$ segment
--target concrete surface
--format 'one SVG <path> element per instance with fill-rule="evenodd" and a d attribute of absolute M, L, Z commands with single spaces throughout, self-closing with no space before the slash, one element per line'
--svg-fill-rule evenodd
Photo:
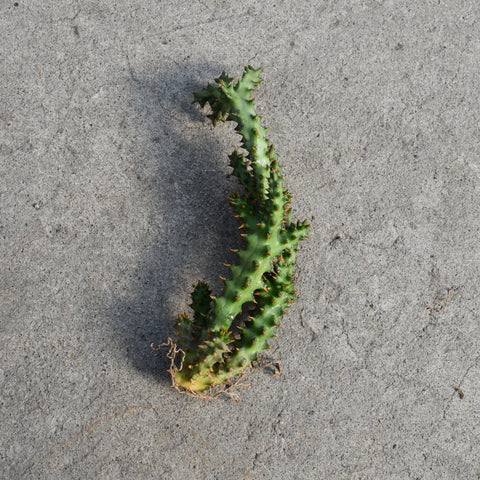
<path fill-rule="evenodd" d="M 480 5 L 473 1 L 295 1 L 291 0 L 101 1 L 4 0 L 0 7 L 1 88 L 0 121 L 0 319 L 0 479 L 480 479 L 479 188 Z M 297 272 L 299 296 L 265 358 L 282 363 L 280 377 L 268 369 L 254 371 L 238 402 L 225 397 L 209 403 L 179 394 L 169 386 L 165 350 L 151 350 L 172 335 L 171 318 L 186 307 L 192 283 L 204 278 L 218 290 L 230 248 L 241 244 L 226 198 L 234 186 L 225 158 L 239 140 L 228 125 L 211 128 L 190 94 L 223 71 L 238 77 L 246 64 L 265 67 L 264 83 L 256 99 L 286 173 L 296 217 L 312 219 L 312 236 L 302 245 Z"/>

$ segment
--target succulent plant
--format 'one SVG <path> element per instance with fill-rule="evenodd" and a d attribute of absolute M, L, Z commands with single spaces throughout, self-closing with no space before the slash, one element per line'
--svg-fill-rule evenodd
<path fill-rule="evenodd" d="M 246 246 L 240 250 L 234 250 L 238 256 L 238 263 L 226 266 L 231 270 L 231 277 L 223 280 L 225 289 L 221 295 L 214 296 L 206 283 L 200 282 L 194 287 L 190 305 L 194 315 L 180 314 L 175 323 L 176 334 L 175 351 L 181 358 L 178 366 L 173 362 L 170 371 L 174 385 L 192 392 L 203 392 L 213 386 L 230 384 L 233 378 L 242 375 L 263 350 L 269 348 L 268 339 L 274 336 L 281 316 L 293 301 L 295 296 L 293 272 L 299 241 L 307 237 L 309 226 L 307 221 L 291 222 L 290 194 L 284 186 L 284 181 L 273 145 L 266 137 L 267 129 L 261 125 L 261 117 L 255 113 L 252 93 L 261 81 L 260 74 L 262 70 L 246 66 L 242 78 L 235 82 L 224 73 L 200 92 L 194 93 L 194 101 L 202 107 L 209 103 L 212 113 L 208 115 L 214 126 L 220 121 L 231 121 L 237 124 L 236 131 L 241 137 L 241 150 L 236 149 L 228 156 L 230 166 L 243 188 L 243 192 L 230 194 L 230 202 L 234 212 L 241 222 L 242 236 Z M 248 318 L 239 326 L 233 322 L 242 314 L 242 308 L 249 303 L 251 307 Z"/>

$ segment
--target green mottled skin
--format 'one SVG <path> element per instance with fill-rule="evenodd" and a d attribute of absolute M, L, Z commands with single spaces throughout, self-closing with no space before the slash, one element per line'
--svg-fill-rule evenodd
<path fill-rule="evenodd" d="M 290 195 L 284 186 L 280 167 L 272 143 L 265 137 L 267 129 L 260 124 L 261 118 L 255 113 L 252 95 L 254 89 L 261 81 L 261 69 L 255 70 L 248 65 L 241 79 L 234 84 L 233 80 L 224 74 L 215 80 L 217 85 L 209 85 L 203 90 L 193 95 L 202 108 L 208 103 L 213 111 L 209 116 L 214 125 L 219 121 L 234 121 L 237 125 L 236 132 L 241 135 L 245 155 L 236 150 L 229 156 L 234 175 L 238 178 L 244 189 L 244 193 L 234 193 L 229 198 L 234 211 L 242 222 L 242 235 L 247 246 L 238 252 L 238 264 L 230 266 L 231 278 L 224 280 L 225 287 L 222 296 L 213 297 L 206 283 L 199 282 L 192 293 L 193 320 L 186 313 L 179 316 L 176 325 L 179 346 L 183 352 L 182 368 L 174 372 L 176 384 L 192 391 L 202 392 L 209 387 L 227 382 L 232 378 L 242 374 L 268 345 L 267 340 L 275 335 L 274 327 L 279 324 L 279 318 L 294 299 L 293 270 L 299 241 L 307 236 L 309 226 L 306 221 L 290 222 Z M 234 340 L 230 329 L 233 321 L 246 302 L 256 302 L 246 325 L 241 329 L 241 339 Z"/>

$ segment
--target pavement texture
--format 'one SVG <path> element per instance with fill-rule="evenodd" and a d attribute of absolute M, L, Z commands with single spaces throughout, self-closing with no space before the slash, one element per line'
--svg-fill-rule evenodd
<path fill-rule="evenodd" d="M 480 366 L 479 299 L 480 167 L 479 159 L 480 5 L 473 1 L 295 1 L 291 0 L 107 1 L 4 0 L 0 6 L 0 286 L 0 479 L 403 479 L 480 479 Z M 226 158 L 239 141 L 230 124 L 212 127 L 191 96 L 223 71 L 237 78 L 246 64 L 265 68 L 257 102 L 293 194 L 294 217 L 311 220 L 311 237 L 302 244 L 297 267 L 298 300 L 288 311 L 264 361 L 273 365 L 250 372 L 247 386 L 236 389 L 239 401 L 225 396 L 208 402 L 180 394 L 170 387 L 166 349 L 152 349 L 173 334 L 172 317 L 187 308 L 192 283 L 203 278 L 218 292 L 225 270 L 241 240 L 226 197 L 237 187 Z"/>

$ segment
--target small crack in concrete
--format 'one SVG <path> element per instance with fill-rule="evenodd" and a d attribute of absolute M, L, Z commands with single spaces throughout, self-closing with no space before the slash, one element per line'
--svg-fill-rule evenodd
<path fill-rule="evenodd" d="M 477 365 L 480 359 L 479 355 L 472 364 L 468 367 L 457 385 L 453 388 L 454 390 L 447 401 L 448 402 L 443 411 L 443 419 L 446 419 L 447 413 L 451 405 L 455 395 L 458 395 L 461 400 L 463 399 L 465 395 L 461 387 L 464 381 L 471 369 Z"/>

